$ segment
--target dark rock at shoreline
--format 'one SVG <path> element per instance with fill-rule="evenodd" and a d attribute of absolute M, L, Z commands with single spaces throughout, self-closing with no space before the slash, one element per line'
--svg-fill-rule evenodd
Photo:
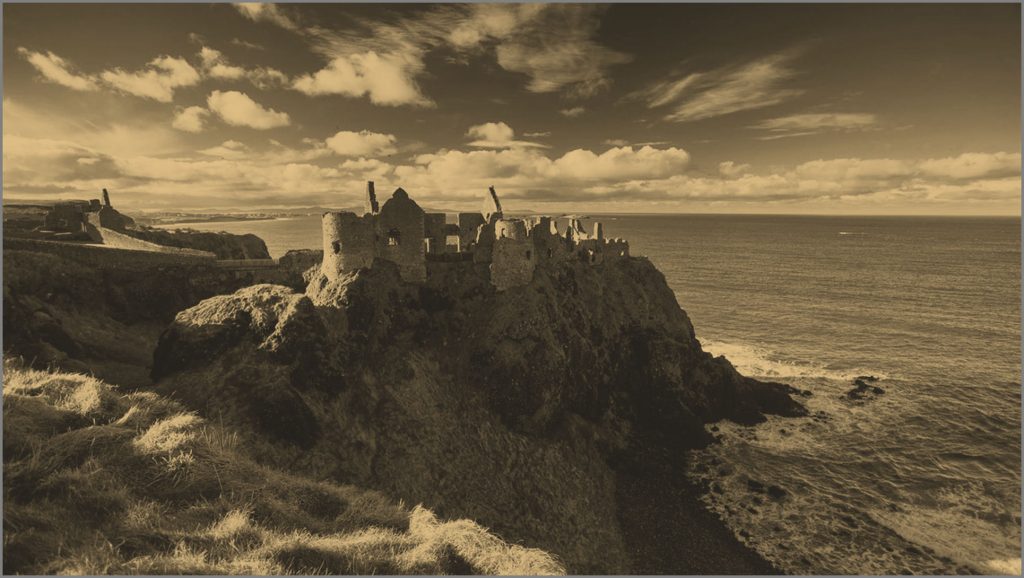
<path fill-rule="evenodd" d="M 850 400 L 862 400 L 875 397 L 885 393 L 884 389 L 875 385 L 870 384 L 876 382 L 880 379 L 873 376 L 859 376 L 853 380 L 854 387 L 841 396 L 841 399 Z"/>

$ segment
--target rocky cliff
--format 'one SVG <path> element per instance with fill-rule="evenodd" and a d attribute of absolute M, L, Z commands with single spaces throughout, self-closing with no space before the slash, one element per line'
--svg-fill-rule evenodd
<path fill-rule="evenodd" d="M 254 234 L 245 234 L 241 235 L 223 232 L 211 232 L 188 229 L 169 230 L 147 227 L 128 228 L 125 233 L 135 238 L 165 246 L 206 251 L 214 253 L 218 259 L 269 259 L 270 255 L 264 241 Z"/>
<path fill-rule="evenodd" d="M 698 506 L 684 480 L 685 450 L 710 443 L 703 424 L 722 419 L 754 424 L 766 414 L 801 415 L 804 411 L 787 386 L 744 378 L 726 360 L 703 352 L 690 322 L 661 274 L 645 259 L 629 258 L 596 266 L 572 263 L 540 268 L 529 285 L 497 293 L 489 282 L 486 265 L 433 262 L 425 285 L 403 284 L 394 266 L 382 261 L 332 282 L 316 273 L 304 294 L 280 286 L 260 285 L 212 298 L 178 314 L 160 338 L 152 365 L 157 389 L 209 417 L 248 433 L 263 460 L 317 477 L 373 488 L 410 503 L 423 503 L 442 516 L 473 518 L 513 542 L 555 553 L 572 573 L 761 573 L 773 569 L 737 544 L 724 528 Z"/>

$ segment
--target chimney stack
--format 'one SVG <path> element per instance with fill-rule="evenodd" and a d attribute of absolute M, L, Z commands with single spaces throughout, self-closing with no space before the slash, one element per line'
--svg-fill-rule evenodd
<path fill-rule="evenodd" d="M 102 191 L 103 201 L 103 205 L 107 207 L 111 207 L 111 204 L 109 194 L 106 188 L 103 188 Z"/>

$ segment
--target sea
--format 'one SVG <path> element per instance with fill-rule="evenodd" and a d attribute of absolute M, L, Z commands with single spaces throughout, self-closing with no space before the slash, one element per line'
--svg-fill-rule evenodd
<path fill-rule="evenodd" d="M 721 442 L 691 455 L 693 480 L 706 490 L 704 500 L 742 540 L 788 574 L 1021 574 L 1021 224 L 1019 218 L 763 216 L 726 215 L 602 215 L 607 236 L 628 238 L 632 254 L 646 256 L 663 272 L 706 350 L 727 357 L 742 373 L 760 379 L 788 383 L 811 394 L 801 399 L 812 414 L 805 418 L 773 418 L 752 428 L 724 422 L 708 427 Z M 259 234 L 275 257 L 290 249 L 321 247 L 319 215 L 261 221 L 191 224 L 189 228 Z M 845 395 L 859 378 L 884 392 L 850 400 Z"/>

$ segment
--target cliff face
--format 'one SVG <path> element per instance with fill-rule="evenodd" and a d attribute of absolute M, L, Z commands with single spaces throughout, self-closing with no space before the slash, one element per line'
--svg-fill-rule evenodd
<path fill-rule="evenodd" d="M 193 230 L 177 230 L 173 231 L 147 227 L 130 229 L 124 232 L 133 237 L 146 241 L 166 246 L 207 251 L 216 254 L 218 259 L 267 259 L 271 258 L 264 241 L 257 236 L 252 234 L 239 235 L 223 232 L 204 232 Z"/>
<path fill-rule="evenodd" d="M 153 377 L 159 390 L 216 419 L 250 432 L 264 459 L 318 476 L 374 488 L 411 503 L 421 502 L 442 515 L 473 518 L 509 540 L 556 553 L 573 573 L 767 571 L 767 566 L 740 556 L 709 567 L 672 561 L 644 564 L 644 544 L 653 525 L 624 515 L 623 506 L 638 509 L 637 496 L 624 495 L 667 473 L 675 485 L 684 449 L 709 443 L 702 424 L 724 418 L 754 424 L 765 412 L 800 416 L 804 411 L 784 385 L 762 383 L 740 376 L 728 362 L 703 352 L 690 323 L 661 274 L 645 259 L 630 258 L 601 265 L 566 264 L 538 269 L 530 285 L 497 293 L 488 281 L 486 265 L 434 262 L 424 286 L 401 283 L 396 267 L 382 261 L 332 282 L 317 273 L 303 295 L 280 286 L 260 285 L 208 300 L 179 314 L 161 337 L 154 356 Z M 695 550 L 704 546 L 682 543 L 667 546 Z M 696 523 L 685 518 L 668 524 Z"/>
<path fill-rule="evenodd" d="M 178 312 L 214 295 L 231 292 L 251 284 L 257 275 L 266 275 L 265 271 L 235 272 L 219 268 L 207 263 L 180 263 L 164 260 L 148 263 L 144 252 L 69 245 L 65 248 L 52 245 L 47 253 L 30 250 L 4 250 L 3 261 L 4 353 L 22 357 L 31 365 L 39 368 L 54 367 L 70 371 L 91 373 L 120 385 L 136 386 L 148 383 L 153 350 L 160 333 Z M 306 254 L 294 253 L 273 277 L 300 289 L 304 284 L 300 268 L 308 261 Z M 119 259 L 118 255 L 132 255 L 130 260 Z"/>

